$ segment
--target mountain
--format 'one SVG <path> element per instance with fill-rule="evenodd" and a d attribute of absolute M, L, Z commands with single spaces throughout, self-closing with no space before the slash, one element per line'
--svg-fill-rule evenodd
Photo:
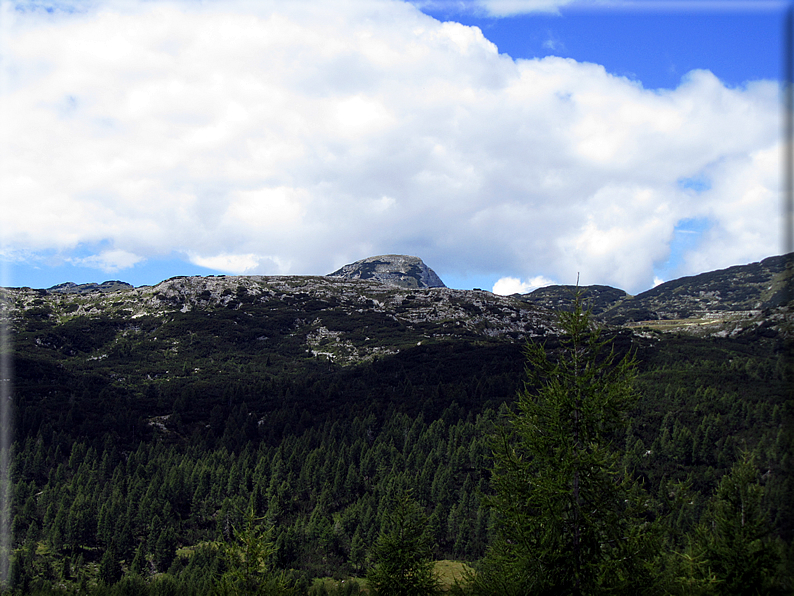
<path fill-rule="evenodd" d="M 399 255 L 383 255 L 363 259 L 347 265 L 328 275 L 332 277 L 342 277 L 346 279 L 371 279 L 387 285 L 408 288 L 441 288 L 446 287 L 439 277 L 418 257 Z"/>
<path fill-rule="evenodd" d="M 526 295 L 501 296 L 480 290 L 456 290 L 444 287 L 409 287 L 382 282 L 375 274 L 392 281 L 407 277 L 417 284 L 432 281 L 419 260 L 407 257 L 376 257 L 349 266 L 344 274 L 325 276 L 241 276 L 173 277 L 154 286 L 131 287 L 114 281 L 117 291 L 74 292 L 76 286 L 67 284 L 47 290 L 15 288 L 2 291 L 11 302 L 17 388 L 34 410 L 45 408 L 52 420 L 76 408 L 75 395 L 84 395 L 92 404 L 79 410 L 86 427 L 71 423 L 70 432 L 90 432 L 102 408 L 95 402 L 106 388 L 144 419 L 167 414 L 175 398 L 188 387 L 200 388 L 185 418 L 200 421 L 229 387 L 244 382 L 257 388 L 274 386 L 268 391 L 288 401 L 316 393 L 306 383 L 342 383 L 347 375 L 359 375 L 370 367 L 373 374 L 359 392 L 348 390 L 346 400 L 369 399 L 383 382 L 388 387 L 410 381 L 415 386 L 436 385 L 442 378 L 451 383 L 474 383 L 498 373 L 517 379 L 523 367 L 521 350 L 527 340 L 542 340 L 551 350 L 556 344 L 557 325 L 554 310 L 570 304 L 573 287 L 550 287 Z M 673 281 L 634 297 L 609 286 L 584 287 L 584 298 L 622 348 L 640 346 L 652 360 L 660 349 L 690 350 L 683 337 L 735 340 L 716 352 L 760 341 L 753 350 L 790 338 L 791 313 L 783 308 L 739 309 L 770 304 L 792 272 L 784 257 Z M 261 413 L 275 406 L 268 393 L 254 388 L 247 404 Z M 515 392 L 510 383 L 494 399 L 507 399 Z M 149 399 L 147 391 L 172 396 L 164 401 Z M 330 407 L 333 399 L 317 404 L 307 397 L 314 410 Z M 709 311 L 682 308 L 694 304 Z"/>
<path fill-rule="evenodd" d="M 34 330 L 48 326 L 69 327 L 80 321 L 111 320 L 118 329 L 135 329 L 124 333 L 129 338 L 141 333 L 139 321 L 151 321 L 164 326 L 173 325 L 176 319 L 196 333 L 213 317 L 215 326 L 220 325 L 234 312 L 236 319 L 246 314 L 247 335 L 255 333 L 253 340 L 271 345 L 276 341 L 302 344 L 305 352 L 326 357 L 343 364 L 356 362 L 379 353 L 394 353 L 404 346 L 466 338 L 522 340 L 549 332 L 554 328 L 552 313 L 511 297 L 505 297 L 482 291 L 453 290 L 445 287 L 413 288 L 383 283 L 374 279 L 351 279 L 340 276 L 197 276 L 172 278 L 155 285 L 129 289 L 121 287 L 114 293 L 85 293 L 24 289 L 11 290 L 17 306 L 15 324 L 19 330 Z"/>
<path fill-rule="evenodd" d="M 731 333 L 735 335 L 756 326 L 761 332 L 774 334 L 785 327 L 786 309 L 786 289 L 790 286 L 794 272 L 794 253 L 768 258 L 758 262 L 685 277 L 663 283 L 648 291 L 632 296 L 620 289 L 599 285 L 580 287 L 585 303 L 592 308 L 593 315 L 604 322 L 613 325 L 643 326 L 669 331 L 680 331 L 710 335 Z M 542 307 L 557 310 L 566 308 L 576 290 L 575 286 L 547 286 L 517 297 L 521 300 Z"/>
<path fill-rule="evenodd" d="M 368 264 L 352 264 L 348 274 L 327 276 L 241 276 L 173 277 L 154 286 L 98 285 L 85 293 L 74 283 L 48 289 L 0 288 L 0 306 L 10 305 L 12 341 L 1 347 L 13 357 L 12 413 L 14 426 L 12 543 L 19 593 L 30 593 L 29 586 L 66 586 L 64 594 L 99 594 L 101 577 L 142 577 L 117 588 L 119 593 L 152 594 L 160 581 L 171 581 L 169 593 L 212 593 L 187 587 L 187 579 L 217 568 L 213 546 L 233 535 L 247 509 L 272 525 L 273 566 L 304 582 L 304 595 L 315 578 L 361 573 L 396 496 L 408 488 L 424 503 L 437 558 L 476 562 L 489 548 L 493 515 L 479 496 L 490 494 L 494 439 L 526 381 L 526 341 L 540 342 L 553 358 L 561 347 L 554 310 L 570 305 L 571 287 L 545 288 L 529 295 L 499 296 L 486 291 L 423 286 L 421 261 L 402 257 L 376 257 Z M 626 320 L 625 325 L 606 324 L 601 337 L 611 340 L 617 356 L 631 352 L 637 360 L 637 402 L 625 431 L 615 438 L 626 468 L 641 477 L 649 495 L 676 498 L 669 516 L 682 539 L 701 522 L 715 488 L 743 451 L 758 458 L 775 539 L 792 540 L 791 489 L 786 477 L 790 338 L 782 306 L 769 307 L 790 272 L 785 259 L 777 259 L 684 279 L 636 297 L 606 286 L 585 287 L 585 298 L 602 321 Z"/>
<path fill-rule="evenodd" d="M 514 394 L 523 366 L 522 347 L 529 338 L 554 337 L 556 327 L 554 314 L 511 297 L 445 288 L 403 288 L 373 280 L 326 276 L 199 276 L 171 278 L 155 285 L 108 293 L 68 293 L 22 288 L 4 290 L 13 305 L 15 400 L 21 415 L 16 429 L 24 436 L 56 431 L 70 437 L 89 437 L 112 433 L 124 444 L 160 433 L 167 440 L 189 437 L 209 423 L 209 415 L 219 406 L 227 416 L 230 403 L 244 403 L 256 420 L 287 408 L 299 417 L 303 408 L 317 416 L 337 408 L 385 402 L 406 411 L 436 416 L 454 399 L 462 407 L 481 407 L 479 398 L 458 393 L 459 385 L 485 387 L 480 380 L 494 378 L 491 400 L 503 400 Z M 161 418 L 179 412 L 166 425 Z"/>
<path fill-rule="evenodd" d="M 724 314 L 728 312 L 741 312 L 762 311 L 779 307 L 786 302 L 786 287 L 791 283 L 794 272 L 794 253 L 787 255 L 770 257 L 759 262 L 724 269 L 681 278 L 663 283 L 632 298 L 616 303 L 613 309 L 606 314 L 611 322 L 618 323 L 630 321 L 659 319 L 663 320 L 693 318 L 711 314 Z"/>
<path fill-rule="evenodd" d="M 521 300 L 541 307 L 553 310 L 564 310 L 570 307 L 572 298 L 577 290 L 576 286 L 562 285 L 555 285 L 539 288 L 527 294 L 520 295 Z M 581 286 L 584 301 L 586 306 L 592 309 L 592 314 L 597 317 L 601 316 L 622 301 L 630 297 L 625 291 L 608 286 L 601 285 Z"/>
<path fill-rule="evenodd" d="M 552 311 L 568 308 L 576 288 L 572 286 L 547 286 L 523 295 L 504 297 L 480 290 L 450 290 L 419 257 L 400 255 L 381 255 L 354 262 L 326 276 L 241 276 L 175 277 L 154 286 L 136 288 L 120 280 L 86 284 L 64 283 L 45 290 L 18 289 L 17 294 L 24 311 L 44 296 L 62 296 L 49 307 L 61 321 L 80 315 L 129 316 L 162 315 L 175 306 L 182 312 L 228 306 L 236 295 L 260 296 L 285 308 L 300 309 L 304 299 L 321 300 L 324 314 L 305 327 L 307 334 L 318 332 L 329 313 L 346 318 L 346 329 L 359 317 L 376 313 L 414 328 L 434 329 L 432 333 L 417 333 L 415 341 L 459 338 L 466 335 L 519 340 L 544 334 L 554 326 Z M 672 280 L 635 296 L 606 285 L 581 286 L 584 301 L 598 321 L 615 326 L 641 327 L 703 335 L 738 335 L 749 331 L 774 336 L 782 329 L 788 332 L 784 299 L 794 271 L 794 254 L 771 257 L 758 262 Z M 351 362 L 372 351 L 362 345 L 353 350 L 329 351 L 329 356 Z M 333 334 L 323 342 L 343 345 L 348 339 Z"/>

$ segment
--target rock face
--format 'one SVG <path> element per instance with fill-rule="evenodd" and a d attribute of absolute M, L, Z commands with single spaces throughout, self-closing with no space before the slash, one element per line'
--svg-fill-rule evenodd
<path fill-rule="evenodd" d="M 412 256 L 398 255 L 384 255 L 367 258 L 347 265 L 327 276 L 349 279 L 373 280 L 388 285 L 405 288 L 442 288 L 447 287 L 433 270 L 426 266 L 420 258 Z"/>
<path fill-rule="evenodd" d="M 73 282 L 67 282 L 59 284 L 46 290 L 51 293 L 74 294 L 85 294 L 96 291 L 104 293 L 109 293 L 128 290 L 133 290 L 133 285 L 122 281 L 113 280 L 111 281 L 106 281 L 100 284 L 94 283 L 77 284 Z"/>

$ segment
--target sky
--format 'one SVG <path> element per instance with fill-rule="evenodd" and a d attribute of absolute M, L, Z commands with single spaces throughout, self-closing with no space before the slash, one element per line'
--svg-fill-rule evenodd
<path fill-rule="evenodd" d="M 786 3 L 762 0 L 472 0 L 468 1 L 338 0 L 76 0 L 61 2 L 0 0 L 0 260 L 3 286 L 49 287 L 67 281 L 82 283 L 119 279 L 137 285 L 152 285 L 171 276 L 220 274 L 321 275 L 369 255 L 404 254 L 421 257 L 449 287 L 511 294 L 554 283 L 606 284 L 637 294 L 663 281 L 759 260 L 782 252 L 781 44 Z"/>

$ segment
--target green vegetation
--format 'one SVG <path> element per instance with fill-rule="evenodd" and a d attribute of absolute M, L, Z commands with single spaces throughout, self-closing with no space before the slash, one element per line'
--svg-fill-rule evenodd
<path fill-rule="evenodd" d="M 427 531 L 427 518 L 421 506 L 406 493 L 401 496 L 388 516 L 388 521 L 372 551 L 373 566 L 367 575 L 368 591 L 375 596 L 434 596 L 440 594 L 440 580 L 435 571 L 432 548 L 432 540 Z"/>
<path fill-rule="evenodd" d="M 622 463 L 615 445 L 622 437 L 629 413 L 639 398 L 633 387 L 637 364 L 629 353 L 618 360 L 593 325 L 577 294 L 572 312 L 560 312 L 561 346 L 550 355 L 539 343 L 526 346 L 529 382 L 519 396 L 516 412 L 510 414 L 510 431 L 499 436 L 494 449 L 495 465 L 492 481 L 496 493 L 490 502 L 497 513 L 497 535 L 474 581 L 476 594 L 614 594 L 638 592 L 653 584 L 651 559 L 656 553 L 655 543 L 656 525 L 646 519 L 654 514 L 647 505 L 649 499 Z"/>
<path fill-rule="evenodd" d="M 676 583 L 684 594 L 752 595 L 759 594 L 782 594 L 785 581 L 779 574 L 782 562 L 781 551 L 783 546 L 769 531 L 768 515 L 764 506 L 764 488 L 760 481 L 758 471 L 749 456 L 744 455 L 721 480 L 714 496 L 708 503 L 707 511 L 691 536 L 688 548 L 681 556 L 686 565 L 679 573 Z"/>
<path fill-rule="evenodd" d="M 230 542 L 222 543 L 222 547 L 225 570 L 214 588 L 221 595 L 240 596 L 261 594 L 267 596 L 279 596 L 290 593 L 283 572 L 273 571 L 271 561 L 276 550 L 271 538 L 272 528 L 265 529 L 262 523 L 266 518 L 256 518 L 255 504 L 251 503 L 243 519 L 242 529 L 232 528 L 233 538 Z"/>
<path fill-rule="evenodd" d="M 588 372 L 567 359 L 571 339 L 546 332 L 543 347 L 522 352 L 522 343 L 463 332 L 450 339 L 447 322 L 408 324 L 362 304 L 361 312 L 337 309 L 329 300 L 298 294 L 279 297 L 231 290 L 227 302 L 180 312 L 182 303 L 164 295 L 162 314 L 121 315 L 112 304 L 89 317 L 83 303 L 67 317 L 71 302 L 42 301 L 15 320 L 15 416 L 12 592 L 19 594 L 203 594 L 232 593 L 351 594 L 368 590 L 362 578 L 378 569 L 394 550 L 395 506 L 410 491 L 405 521 L 427 519 L 406 550 L 421 562 L 444 559 L 470 563 L 473 576 L 483 578 L 498 569 L 526 574 L 537 593 L 570 578 L 569 593 L 596 593 L 593 583 L 618 592 L 651 575 L 659 592 L 727 594 L 763 576 L 762 593 L 791 593 L 792 524 L 790 364 L 785 340 L 760 333 L 708 338 L 606 329 L 593 344 L 581 319 L 572 320 L 590 362 Z M 338 344 L 320 328 L 343 334 L 364 357 L 352 364 L 311 355 L 305 338 L 316 332 L 317 352 Z M 578 387 L 594 409 L 566 401 L 564 387 Z M 510 519 L 532 532 L 528 544 L 515 546 Z M 630 545 L 643 552 L 654 539 L 656 556 L 619 556 Z M 502 594 L 528 593 L 507 574 Z M 522 380 L 527 355 L 537 373 L 525 390 Z M 537 490 L 522 492 L 521 476 L 537 479 Z M 494 458 L 493 438 L 507 433 Z M 746 565 L 729 557 L 740 546 Z M 571 487 L 579 474 L 579 504 Z"/>

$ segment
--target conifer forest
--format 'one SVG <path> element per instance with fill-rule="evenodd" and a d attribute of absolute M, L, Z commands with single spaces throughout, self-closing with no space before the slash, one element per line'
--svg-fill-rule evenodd
<path fill-rule="evenodd" d="M 82 314 L 87 307 L 40 291 L 12 316 L 13 400 L 14 443 L 11 449 L 10 570 L 1 593 L 69 595 L 359 594 L 388 595 L 794 594 L 794 491 L 792 467 L 790 334 L 770 333 L 761 325 L 741 333 L 707 335 L 603 325 L 587 309 L 586 293 L 573 298 L 571 307 L 550 318 L 551 332 L 513 338 L 461 332 L 454 339 L 435 334 L 430 323 L 407 324 L 369 310 L 340 312 L 299 295 L 277 305 L 232 288 L 232 307 L 219 305 L 132 316 L 117 294 L 108 294 L 105 311 Z M 309 351 L 295 321 L 317 320 L 317 347 L 336 333 L 360 334 L 359 343 L 377 342 L 382 349 L 352 363 Z M 459 571 L 453 578 L 442 574 L 442 563 Z"/>

